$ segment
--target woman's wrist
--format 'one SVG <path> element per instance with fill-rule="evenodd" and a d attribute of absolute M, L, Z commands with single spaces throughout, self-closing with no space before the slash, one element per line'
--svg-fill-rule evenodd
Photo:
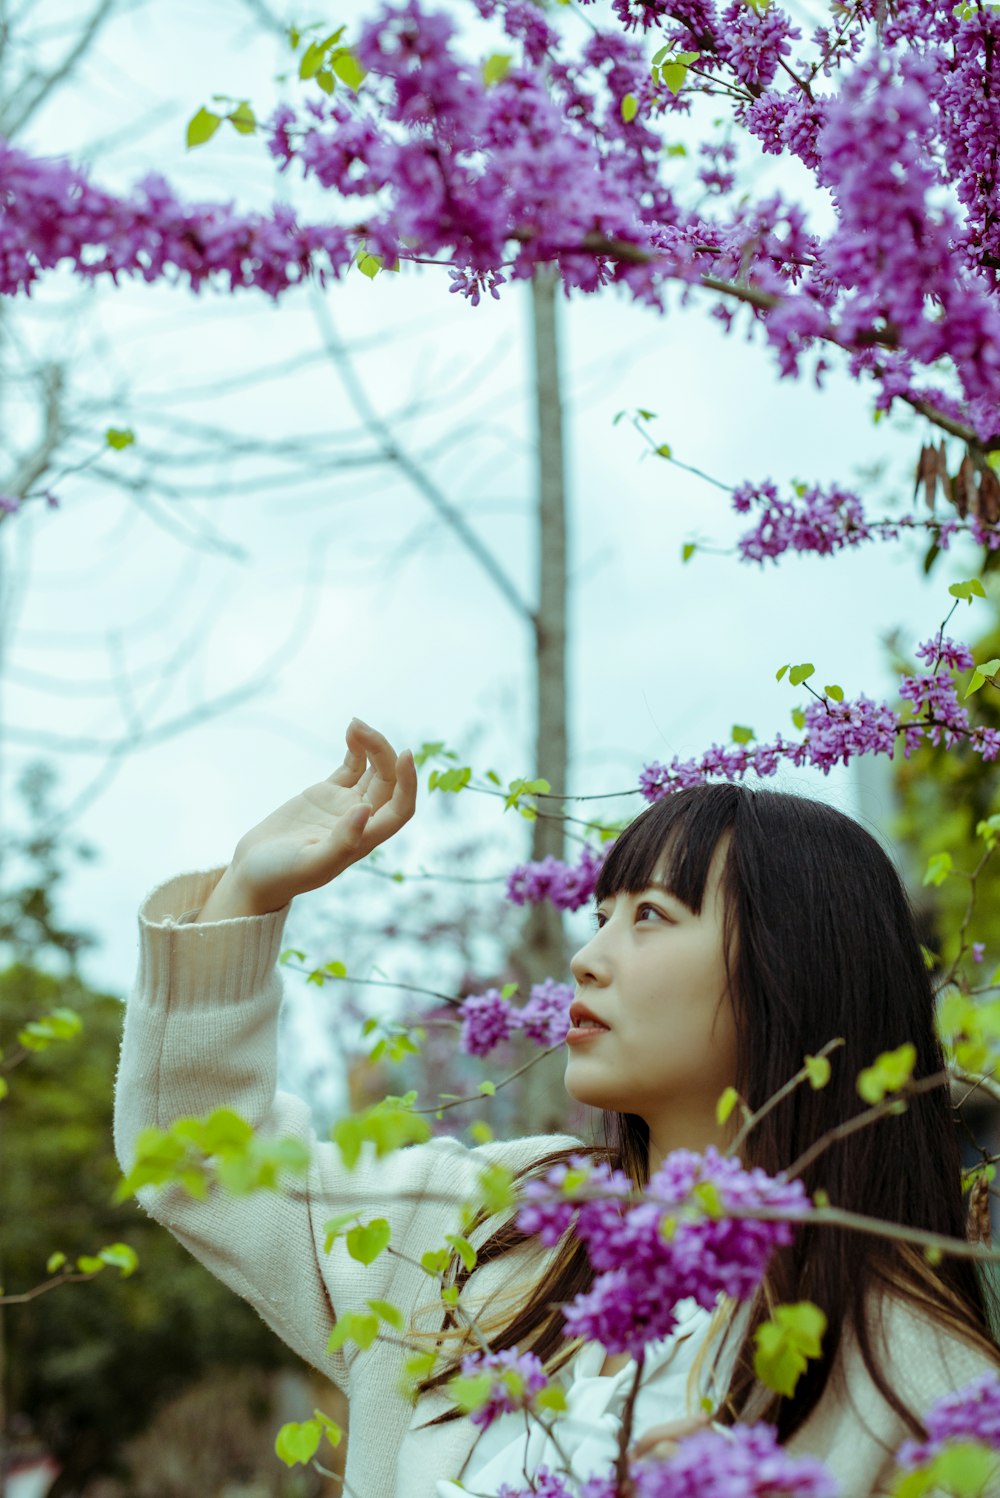
<path fill-rule="evenodd" d="M 194 918 L 194 923 L 213 922 L 231 919 L 262 916 L 271 913 L 241 881 L 230 865 L 224 872 L 202 908 Z"/>

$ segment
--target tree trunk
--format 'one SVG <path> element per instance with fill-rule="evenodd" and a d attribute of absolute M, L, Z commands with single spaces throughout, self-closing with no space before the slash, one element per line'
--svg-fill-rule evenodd
<path fill-rule="evenodd" d="M 532 282 L 538 468 L 538 602 L 535 620 L 536 648 L 536 743 L 533 773 L 548 780 L 556 792 L 566 788 L 568 754 L 566 645 L 567 543 L 563 437 L 557 327 L 558 276 L 549 269 L 537 271 Z M 529 910 L 517 963 L 524 998 L 532 984 L 548 977 L 567 982 L 567 954 L 561 912 L 547 901 Z M 568 1101 L 563 1085 L 564 1056 L 558 1051 L 525 1074 L 522 1096 L 522 1129 L 527 1133 L 565 1129 Z M 555 813 L 556 803 L 542 802 L 533 828 L 531 859 L 564 856 L 563 823 Z"/>

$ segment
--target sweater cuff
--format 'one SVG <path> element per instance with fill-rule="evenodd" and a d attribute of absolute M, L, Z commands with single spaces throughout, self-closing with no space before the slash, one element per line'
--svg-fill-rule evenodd
<path fill-rule="evenodd" d="M 272 979 L 291 902 L 281 910 L 260 916 L 248 916 L 195 924 L 192 919 L 202 908 L 224 872 L 224 867 L 178 876 L 156 887 L 146 898 L 139 911 L 140 943 L 139 968 L 135 990 L 150 1007 L 175 1011 L 224 1007 L 259 995 Z"/>

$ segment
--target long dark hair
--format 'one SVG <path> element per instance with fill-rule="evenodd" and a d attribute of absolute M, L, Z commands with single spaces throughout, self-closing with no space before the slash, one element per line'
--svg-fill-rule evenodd
<path fill-rule="evenodd" d="M 726 964 L 738 1049 L 737 1091 L 752 1111 L 759 1108 L 829 1041 L 842 1036 L 844 1044 L 831 1053 L 831 1079 L 825 1088 L 798 1087 L 768 1113 L 742 1142 L 741 1160 L 776 1176 L 829 1130 L 867 1108 L 856 1089 L 857 1075 L 879 1055 L 911 1041 L 916 1049 L 915 1080 L 942 1072 L 945 1064 L 934 1023 L 935 993 L 918 939 L 913 909 L 899 875 L 879 844 L 858 822 L 829 806 L 801 796 L 729 783 L 685 788 L 648 807 L 617 837 L 595 889 L 598 903 L 620 892 L 640 893 L 656 878 L 698 915 L 716 847 L 729 834 L 721 876 Z M 714 1418 L 723 1423 L 767 1419 L 786 1442 L 815 1409 L 830 1379 L 844 1333 L 851 1331 L 877 1388 L 917 1438 L 927 1438 L 921 1418 L 902 1401 L 880 1368 L 870 1310 L 885 1292 L 896 1294 L 1000 1365 L 990 1319 L 997 1325 L 996 1292 L 970 1259 L 950 1255 L 932 1267 L 920 1251 L 896 1241 L 829 1226 L 798 1228 L 793 1245 L 777 1251 L 744 1320 L 726 1395 Z M 948 1084 L 912 1096 L 905 1112 L 883 1118 L 830 1145 L 801 1175 L 808 1193 L 825 1190 L 833 1207 L 957 1238 L 966 1237 L 959 1140 Z M 568 1232 L 546 1272 L 489 1341 L 494 1349 L 533 1350 L 553 1372 L 581 1345 L 564 1341 L 561 1307 L 593 1282 L 584 1244 Z M 811 1360 L 790 1398 L 769 1391 L 753 1375 L 754 1331 L 776 1303 L 815 1302 L 828 1318 L 822 1358 Z M 648 1181 L 648 1128 L 638 1115 L 603 1113 L 604 1144 L 591 1152 L 626 1171 L 638 1188 Z M 479 1249 L 479 1265 L 522 1247 L 528 1240 L 511 1220 L 501 1225 Z M 420 1393 L 445 1382 L 457 1368 L 457 1359 L 420 1385 Z M 540 1173 L 571 1152 L 557 1150 L 521 1175 Z M 457 1267 L 454 1281 L 463 1286 L 469 1273 Z M 730 1314 L 726 1342 L 737 1324 Z"/>

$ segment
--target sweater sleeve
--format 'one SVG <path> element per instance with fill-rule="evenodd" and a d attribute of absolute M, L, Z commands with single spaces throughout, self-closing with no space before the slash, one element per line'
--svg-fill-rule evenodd
<path fill-rule="evenodd" d="M 217 1108 L 231 1108 L 251 1124 L 259 1136 L 301 1139 L 310 1151 L 310 1169 L 289 1191 L 259 1191 L 239 1198 L 214 1187 L 199 1201 L 178 1187 L 141 1188 L 139 1202 L 220 1279 L 251 1304 L 284 1341 L 345 1390 L 358 1349 L 354 1343 L 332 1354 L 325 1347 L 337 1316 L 364 1309 L 371 1298 L 395 1302 L 408 1315 L 434 1285 L 411 1265 L 425 1249 L 442 1247 L 446 1231 L 458 1232 L 461 1204 L 474 1194 L 480 1170 L 498 1158 L 515 1165 L 569 1141 L 551 1135 L 469 1149 L 453 1138 L 440 1138 L 378 1158 L 367 1145 L 353 1171 L 345 1167 L 338 1147 L 316 1138 L 308 1108 L 300 1098 L 277 1091 L 277 1025 L 282 985 L 276 962 L 288 908 L 266 916 L 191 924 L 222 873 L 218 870 L 174 878 L 153 891 L 140 910 L 140 957 L 137 979 L 127 1006 L 116 1092 L 115 1146 L 123 1171 L 132 1167 L 138 1133 L 145 1127 L 167 1128 L 180 1117 L 202 1117 Z M 383 1216 L 406 1259 L 386 1251 L 367 1267 L 349 1257 L 342 1237 L 325 1252 L 325 1224 L 331 1217 L 357 1210 L 360 1222 Z"/>

